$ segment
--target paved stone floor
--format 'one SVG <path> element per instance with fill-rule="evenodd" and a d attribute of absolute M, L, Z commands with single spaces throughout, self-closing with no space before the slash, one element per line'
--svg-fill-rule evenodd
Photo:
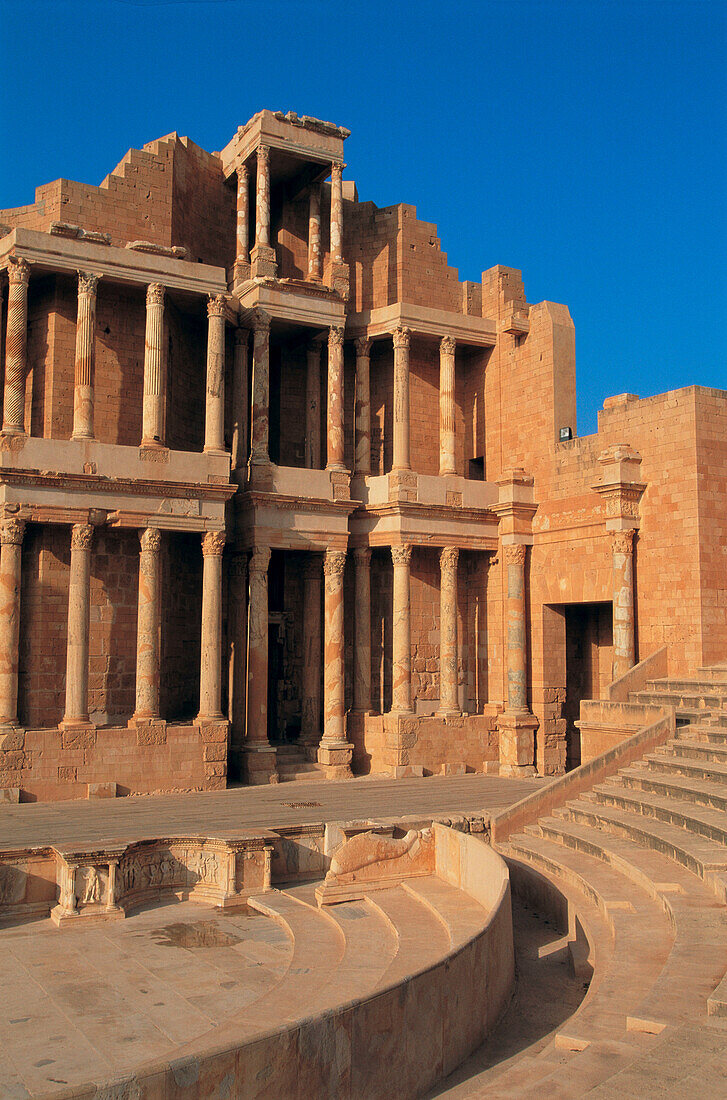
<path fill-rule="evenodd" d="M 474 774 L 465 776 L 399 780 L 364 778 L 341 782 L 304 781 L 254 787 L 239 787 L 220 792 L 131 797 L 108 800 L 0 805 L 0 850 L 22 847 L 118 840 L 131 841 L 190 833 L 233 837 L 237 830 L 374 817 L 465 812 L 495 814 L 543 785 L 540 779 L 508 779 Z"/>

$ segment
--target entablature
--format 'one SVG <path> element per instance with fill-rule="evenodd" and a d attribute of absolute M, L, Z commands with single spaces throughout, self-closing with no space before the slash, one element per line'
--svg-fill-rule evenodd
<path fill-rule="evenodd" d="M 407 328 L 415 335 L 426 336 L 438 340 L 445 336 L 451 337 L 460 345 L 478 347 L 494 347 L 497 339 L 497 325 L 496 320 L 399 302 L 392 305 L 348 315 L 346 329 L 346 337 L 367 336 L 372 339 L 388 336 L 398 328 Z"/>

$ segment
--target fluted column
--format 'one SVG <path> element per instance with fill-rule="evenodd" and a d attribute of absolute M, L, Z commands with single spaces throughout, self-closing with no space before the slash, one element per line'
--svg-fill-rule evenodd
<path fill-rule="evenodd" d="M 25 397 L 27 346 L 27 300 L 29 277 L 29 264 L 24 260 L 11 257 L 8 262 L 8 273 L 9 285 L 7 315 L 3 415 L 3 432 L 24 433 Z"/>
<path fill-rule="evenodd" d="M 237 178 L 237 210 L 236 233 L 236 265 L 243 265 L 242 270 L 249 264 L 249 242 L 248 238 L 249 232 L 249 170 L 246 164 L 241 164 L 236 168 Z"/>
<path fill-rule="evenodd" d="M 393 334 L 394 356 L 393 463 L 391 468 L 395 471 L 407 471 L 411 469 L 410 460 L 409 372 L 410 329 L 404 327 L 398 327 Z"/>
<path fill-rule="evenodd" d="M 440 699 L 439 714 L 460 714 L 458 694 L 458 646 L 457 623 L 457 577 L 459 550 L 455 547 L 446 547 L 440 551 Z"/>
<path fill-rule="evenodd" d="M 371 470 L 370 394 L 370 349 L 371 341 L 364 336 L 355 340 L 356 360 L 355 389 L 355 473 L 365 475 L 370 474 Z"/>
<path fill-rule="evenodd" d="M 164 307 L 165 287 L 158 283 L 154 283 L 147 286 L 146 303 L 146 322 L 144 375 L 142 445 L 162 444 L 164 440 L 163 405 L 164 385 Z"/>
<path fill-rule="evenodd" d="M 612 677 L 615 681 L 631 669 L 635 663 L 635 629 L 634 606 L 633 565 L 633 529 L 612 532 L 613 602 L 613 654 Z"/>
<path fill-rule="evenodd" d="M 76 524 L 72 527 L 68 612 L 65 713 L 63 720 L 64 725 L 84 724 L 89 722 L 88 703 L 90 592 L 90 578 L 91 556 L 94 528 L 87 524 Z"/>
<path fill-rule="evenodd" d="M 345 470 L 344 453 L 344 413 L 343 396 L 344 374 L 343 358 L 344 330 L 343 326 L 332 326 L 329 331 L 328 346 L 328 390 L 327 413 L 327 469 Z"/>
<path fill-rule="evenodd" d="M 267 714 L 268 684 L 268 571 L 271 553 L 270 547 L 257 547 L 253 550 L 248 566 L 249 588 L 248 613 L 248 654 L 246 739 L 248 744 L 268 745 Z"/>
<path fill-rule="evenodd" d="M 343 261 L 343 211 L 342 188 L 342 173 L 345 166 L 342 161 L 333 161 L 331 175 L 330 243 L 331 253 L 331 263 L 340 265 Z"/>
<path fill-rule="evenodd" d="M 354 682 L 354 699 L 353 706 L 356 711 L 365 712 L 371 709 L 371 640 L 370 617 L 371 613 L 370 578 L 371 549 L 367 547 L 358 547 L 353 551 L 355 570 L 355 605 L 354 666 L 353 670 Z"/>
<path fill-rule="evenodd" d="M 303 570 L 303 606 L 304 642 L 302 689 L 301 741 L 307 745 L 317 744 L 321 736 L 321 563 L 319 555 L 308 555 Z"/>
<path fill-rule="evenodd" d="M 526 662 L 527 658 L 526 631 L 525 569 L 527 546 L 519 544 L 511 544 L 503 546 L 503 555 L 507 573 L 506 581 L 507 587 L 507 662 L 508 712 L 527 712 Z"/>
<path fill-rule="evenodd" d="M 248 458 L 248 422 L 249 418 L 248 405 L 248 355 L 249 329 L 238 327 L 235 334 L 233 374 L 232 413 L 233 432 L 232 438 L 231 467 L 233 471 L 242 469 L 246 466 Z"/>
<path fill-rule="evenodd" d="M 225 531 L 209 532 L 204 535 L 202 542 L 203 562 L 203 575 L 201 637 L 200 700 L 199 720 L 221 718 L 221 679 L 222 597 L 222 558 L 225 542 Z"/>
<path fill-rule="evenodd" d="M 0 524 L 0 727 L 18 724 L 17 702 L 18 692 L 18 653 L 19 641 L 22 543 L 25 530 L 25 522 L 16 518 L 6 518 Z"/>
<path fill-rule="evenodd" d="M 321 225 L 320 208 L 320 189 L 318 185 L 313 185 L 310 192 L 309 205 L 308 259 L 308 278 L 315 281 L 320 281 L 322 274 Z"/>
<path fill-rule="evenodd" d="M 205 437 L 204 450 L 216 453 L 224 452 L 224 385 L 225 363 L 225 295 L 218 295 L 209 299 L 207 304 L 208 320 Z"/>
<path fill-rule="evenodd" d="M 439 389 L 440 411 L 440 476 L 456 473 L 455 457 L 455 341 L 452 337 L 447 336 L 440 341 L 440 382 Z"/>
<path fill-rule="evenodd" d="M 309 343 L 306 354 L 306 423 L 305 446 L 305 464 L 307 468 L 321 469 L 321 356 L 323 337 L 317 337 Z"/>
<path fill-rule="evenodd" d="M 156 528 L 146 528 L 140 535 L 140 545 L 138 600 L 135 719 L 154 719 L 160 717 L 160 581 L 161 531 Z"/>
<path fill-rule="evenodd" d="M 324 559 L 325 590 L 324 595 L 325 623 L 324 652 L 324 727 L 321 745 L 325 747 L 337 746 L 345 742 L 344 650 L 344 626 L 343 581 L 346 558 L 345 551 L 327 550 Z"/>
<path fill-rule="evenodd" d="M 73 439 L 94 439 L 94 378 L 95 356 L 96 300 L 99 275 L 78 271 L 78 298 L 75 353 Z"/>
<path fill-rule="evenodd" d="M 262 311 L 255 311 L 253 318 L 253 361 L 251 438 L 250 465 L 269 464 L 269 353 L 270 317 Z"/>
<path fill-rule="evenodd" d="M 269 147 L 261 144 L 257 150 L 256 216 L 256 235 L 255 246 L 270 247 L 270 186 Z"/>
<path fill-rule="evenodd" d="M 412 545 L 392 546 L 393 574 L 392 673 L 392 711 L 402 713 L 411 713 L 411 635 L 410 612 L 410 565 L 412 553 Z"/>

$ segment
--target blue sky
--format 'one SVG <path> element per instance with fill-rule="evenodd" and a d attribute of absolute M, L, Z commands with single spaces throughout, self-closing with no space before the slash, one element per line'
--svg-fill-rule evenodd
<path fill-rule="evenodd" d="M 644 396 L 695 382 L 727 389 L 725 257 L 727 253 L 727 3 L 716 2 L 538 2 L 507 0 L 453 3 L 214 0 L 0 0 L 0 144 L 0 208 L 32 202 L 35 186 L 61 176 L 97 184 L 129 148 L 176 129 L 209 150 L 222 148 L 238 126 L 263 106 L 313 115 L 349 126 L 346 177 L 356 179 L 360 197 L 383 206 L 402 200 L 416 205 L 420 216 L 437 224 L 443 247 L 462 278 L 475 279 L 496 263 L 522 268 L 528 300 L 566 301 L 576 324 L 580 435 L 595 429 L 595 414 L 607 395 L 628 390 Z"/>

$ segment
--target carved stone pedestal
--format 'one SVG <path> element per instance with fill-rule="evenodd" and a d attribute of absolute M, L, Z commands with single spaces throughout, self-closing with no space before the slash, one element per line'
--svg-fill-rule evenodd
<path fill-rule="evenodd" d="M 260 746 L 248 746 L 243 753 L 243 772 L 245 782 L 249 785 L 259 785 L 277 783 L 279 779 L 277 771 L 277 758 L 276 751 L 269 744 L 265 743 Z"/>
<path fill-rule="evenodd" d="M 504 776 L 523 777 L 535 775 L 535 730 L 539 724 L 537 718 L 529 712 L 510 712 L 506 711 L 498 717 L 499 743 L 499 775 Z"/>
<path fill-rule="evenodd" d="M 352 777 L 351 764 L 353 752 L 353 746 L 348 742 L 343 742 L 339 744 L 329 743 L 323 744 L 318 748 L 317 761 L 325 770 L 325 778 L 330 779 L 344 779 Z"/>
<path fill-rule="evenodd" d="M 251 251 L 251 270 L 253 278 L 275 278 L 277 274 L 277 267 L 275 251 L 272 247 L 261 245 L 256 245 Z"/>

